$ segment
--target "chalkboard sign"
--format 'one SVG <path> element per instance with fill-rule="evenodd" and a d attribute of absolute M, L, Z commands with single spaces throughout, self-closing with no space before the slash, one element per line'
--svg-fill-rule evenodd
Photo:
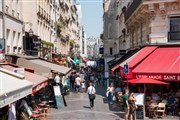
<path fill-rule="evenodd" d="M 58 96 L 55 96 L 56 103 L 57 109 L 64 108 L 64 103 L 62 95 Z"/>
<path fill-rule="evenodd" d="M 138 119 L 143 120 L 144 118 L 144 113 L 143 108 L 138 108 L 136 111 L 136 119 Z"/>
<path fill-rule="evenodd" d="M 135 100 L 136 98 L 135 104 L 141 106 L 145 105 L 144 104 L 144 93 L 136 93 L 134 94 L 135 96 Z"/>
<path fill-rule="evenodd" d="M 64 108 L 64 103 L 62 95 L 61 96 L 60 86 L 53 86 L 54 92 L 56 103 L 57 109 Z"/>

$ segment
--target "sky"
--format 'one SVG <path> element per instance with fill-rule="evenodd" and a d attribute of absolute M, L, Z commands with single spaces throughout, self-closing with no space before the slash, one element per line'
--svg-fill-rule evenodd
<path fill-rule="evenodd" d="M 77 3 L 80 3 L 82 11 L 82 21 L 85 28 L 87 38 L 90 37 L 100 37 L 100 35 L 103 31 L 103 0 L 76 0 Z"/>

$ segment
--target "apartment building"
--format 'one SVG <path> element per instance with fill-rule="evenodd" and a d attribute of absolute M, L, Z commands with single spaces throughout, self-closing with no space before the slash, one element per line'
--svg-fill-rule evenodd
<path fill-rule="evenodd" d="M 118 43 L 119 39 L 118 32 L 118 22 L 117 17 L 118 13 L 117 9 L 118 11 L 118 6 L 116 4 L 116 0 L 104 0 L 103 7 L 104 11 L 103 18 L 104 23 L 103 28 L 104 26 L 103 31 L 102 39 L 103 41 L 104 52 L 103 56 L 105 64 L 105 77 L 110 77 L 108 76 L 109 74 L 109 69 L 107 63 L 114 58 L 114 55 L 118 53 Z"/>
<path fill-rule="evenodd" d="M 156 0 L 137 0 L 139 1 L 133 0 L 130 4 L 126 9 L 125 18 L 125 22 L 127 29 L 127 33 L 130 43 L 130 48 L 136 48 L 144 45 L 151 44 L 179 44 L 180 42 L 180 1 L 178 0 L 162 0 L 164 1 Z"/>
<path fill-rule="evenodd" d="M 124 25 L 125 20 L 124 15 L 127 7 L 130 3 L 131 0 L 116 0 L 116 6 L 118 7 L 117 11 L 118 15 L 117 13 L 118 27 L 118 32 L 119 40 L 117 41 L 118 45 L 118 49 L 116 50 L 118 50 L 117 55 L 121 57 L 122 55 L 126 54 L 128 48 L 130 48 L 130 41 L 127 40 L 130 40 L 126 37 L 128 37 L 127 33 L 127 29 L 125 23 Z"/>
<path fill-rule="evenodd" d="M 76 2 L 72 0 L 65 0 L 67 1 L 62 1 L 60 4 L 60 36 L 61 40 L 60 45 L 62 55 L 63 54 L 71 54 L 72 50 L 78 52 L 79 54 L 79 43 L 80 37 L 79 39 L 79 34 L 80 26 L 79 28 L 80 22 L 79 24 L 78 17 L 79 17 L 77 11 Z"/>
<path fill-rule="evenodd" d="M 0 49 L 5 49 L 5 52 L 11 54 L 18 54 L 22 53 L 23 46 L 22 39 L 23 30 L 22 29 L 24 25 L 23 23 L 22 16 L 22 2 L 21 2 L 18 0 L 1 0 L 0 3 L 0 35 L 1 41 L 0 43 L 1 47 Z M 2 9 L 3 7 L 4 9 L 4 10 Z M 5 40 L 5 45 L 4 43 Z M 4 18 L 3 16 L 4 14 Z"/>
<path fill-rule="evenodd" d="M 43 0 L 31 1 L 23 0 L 22 3 L 23 14 L 24 28 L 25 33 L 23 36 L 23 42 L 25 54 L 36 55 L 38 55 L 38 53 L 41 49 L 42 51 L 41 40 L 51 42 L 50 40 L 51 36 L 51 21 L 50 4 L 52 7 L 52 1 L 50 0 Z M 41 55 L 43 58 L 44 54 L 43 51 L 40 52 L 42 53 Z M 31 30 L 31 31 L 28 30 L 32 29 Z"/>

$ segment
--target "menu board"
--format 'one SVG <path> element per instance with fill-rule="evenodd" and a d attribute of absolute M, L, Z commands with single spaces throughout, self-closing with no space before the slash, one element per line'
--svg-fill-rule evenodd
<path fill-rule="evenodd" d="M 62 95 L 61 94 L 60 86 L 53 86 L 54 90 L 55 97 L 56 96 Z"/>
<path fill-rule="evenodd" d="M 62 95 L 61 96 L 60 86 L 53 86 L 54 90 L 54 92 L 56 104 L 57 109 L 59 109 L 64 107 L 64 101 Z"/>
<path fill-rule="evenodd" d="M 135 96 L 135 100 L 136 98 L 135 104 L 138 105 L 143 106 L 144 104 L 144 93 L 136 93 L 134 94 Z"/>

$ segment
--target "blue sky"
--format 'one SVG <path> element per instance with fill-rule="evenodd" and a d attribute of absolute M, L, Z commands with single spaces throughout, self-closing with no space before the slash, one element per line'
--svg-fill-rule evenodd
<path fill-rule="evenodd" d="M 103 31 L 103 5 L 102 7 L 103 3 L 103 0 L 76 0 L 76 2 L 81 4 L 82 12 L 82 17 L 83 25 L 84 25 L 87 37 L 93 36 L 94 37 L 100 37 L 100 35 Z"/>

